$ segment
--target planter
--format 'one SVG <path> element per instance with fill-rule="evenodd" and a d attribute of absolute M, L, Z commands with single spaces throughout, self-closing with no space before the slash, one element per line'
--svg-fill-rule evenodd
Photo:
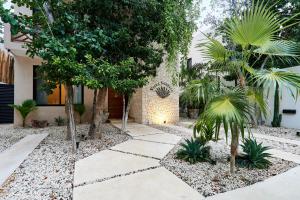
<path fill-rule="evenodd" d="M 188 117 L 192 119 L 197 119 L 199 116 L 200 109 L 190 109 L 189 107 L 188 112 Z"/>

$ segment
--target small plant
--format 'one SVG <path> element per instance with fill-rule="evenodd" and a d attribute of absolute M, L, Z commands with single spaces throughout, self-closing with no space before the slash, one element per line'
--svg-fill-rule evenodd
<path fill-rule="evenodd" d="M 84 104 L 75 104 L 74 106 L 74 110 L 79 114 L 80 118 L 80 124 L 82 121 L 82 117 L 85 112 L 85 108 Z"/>
<path fill-rule="evenodd" d="M 196 140 L 192 138 L 190 140 L 186 139 L 185 142 L 180 144 L 180 145 L 182 148 L 176 154 L 178 159 L 181 159 L 193 164 L 197 162 L 201 162 L 206 161 L 211 162 L 211 160 L 209 157 L 210 151 L 210 147 L 206 146 L 198 140 L 196 138 Z"/>
<path fill-rule="evenodd" d="M 210 141 L 215 140 L 217 140 L 217 136 L 218 137 L 215 133 L 215 131 L 216 127 L 214 122 L 204 120 L 200 120 L 198 121 L 197 121 L 194 127 L 194 138 L 196 138 L 204 144 L 205 144 Z M 213 137 L 216 136 L 215 138 Z"/>
<path fill-rule="evenodd" d="M 22 127 L 25 127 L 26 119 L 29 114 L 33 111 L 37 109 L 36 102 L 33 100 L 26 100 L 20 105 L 10 105 L 11 107 L 15 109 L 21 114 L 22 120 Z"/>
<path fill-rule="evenodd" d="M 65 123 L 64 117 L 63 119 L 60 115 L 59 117 L 55 118 L 55 122 L 57 126 L 63 126 Z"/>
<path fill-rule="evenodd" d="M 262 146 L 262 142 L 258 144 L 256 140 L 254 139 L 248 138 L 250 139 L 245 139 L 244 143 L 241 145 L 244 152 L 242 155 L 237 157 L 237 163 L 242 167 L 246 167 L 251 169 L 255 168 L 260 169 L 264 169 L 269 167 L 272 163 L 267 159 L 271 157 L 271 154 L 267 153 L 266 151 L 270 149 L 270 147 Z"/>

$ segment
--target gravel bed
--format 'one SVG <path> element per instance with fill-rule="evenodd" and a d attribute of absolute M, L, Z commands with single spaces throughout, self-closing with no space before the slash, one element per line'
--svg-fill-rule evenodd
<path fill-rule="evenodd" d="M 300 146 L 293 144 L 286 143 L 270 140 L 258 138 L 256 140 L 259 142 L 264 142 L 262 143 L 266 146 L 272 147 L 271 148 L 280 150 L 291 153 L 295 154 L 300 155 Z"/>
<path fill-rule="evenodd" d="M 72 200 L 72 190 L 74 167 L 74 161 L 88 156 L 100 151 L 108 148 L 125 141 L 130 138 L 128 135 L 122 134 L 119 130 L 108 124 L 105 124 L 103 128 L 104 131 L 102 140 L 92 140 L 82 141 L 80 144 L 80 149 L 74 158 L 71 149 L 71 142 L 64 140 L 66 131 L 66 127 L 51 127 L 43 129 L 32 129 L 32 131 L 38 131 L 39 133 L 48 132 L 49 136 L 38 146 L 14 173 L 4 186 L 2 193 L 0 190 L 0 199 L 5 200 L 10 200 L 14 199 L 19 200 Z M 81 125 L 76 127 L 79 134 L 87 134 L 88 130 L 88 125 Z"/>
<path fill-rule="evenodd" d="M 200 193 L 205 196 L 210 196 L 254 184 L 254 183 L 262 181 L 270 177 L 277 175 L 297 166 L 295 163 L 274 158 L 270 159 L 273 164 L 268 169 L 260 170 L 251 170 L 244 168 L 237 168 L 235 175 L 230 175 L 229 170 L 229 162 L 222 161 L 218 161 L 216 165 L 213 165 L 206 162 L 199 163 L 192 165 L 184 161 L 179 160 L 175 158 L 177 150 L 181 147 L 177 146 L 161 161 L 161 164 L 184 181 Z"/>
<path fill-rule="evenodd" d="M 35 134 L 36 132 L 37 131 L 32 131 L 32 129 L 29 129 L 13 128 L 13 125 L 0 125 L 0 152 L 4 151 L 5 150 L 13 145 L 26 136 L 30 134 Z"/>
<path fill-rule="evenodd" d="M 300 136 L 297 136 L 296 133 L 300 131 L 299 129 L 294 129 L 284 128 L 280 127 L 276 128 L 264 126 L 259 126 L 259 127 L 252 130 L 257 132 L 257 133 L 269 135 L 284 138 L 289 139 L 296 140 L 300 141 Z"/>
<path fill-rule="evenodd" d="M 199 163 L 192 165 L 187 162 L 177 159 L 176 158 L 176 152 L 181 148 L 178 144 L 161 162 L 161 164 L 184 181 L 204 196 L 210 196 L 250 185 L 264 180 L 268 178 L 282 173 L 298 165 L 295 163 L 276 158 L 271 158 L 272 165 L 267 169 L 260 170 L 256 169 L 251 170 L 244 168 L 238 168 L 234 176 L 229 173 L 229 163 L 227 159 L 230 154 L 229 144 L 228 146 L 225 141 L 220 141 L 218 142 L 209 142 L 208 144 L 211 148 L 211 158 L 217 161 L 216 166 L 206 162 Z M 166 132 L 175 134 L 185 138 L 190 138 L 191 134 L 177 130 L 165 126 L 153 125 L 151 126 Z"/>

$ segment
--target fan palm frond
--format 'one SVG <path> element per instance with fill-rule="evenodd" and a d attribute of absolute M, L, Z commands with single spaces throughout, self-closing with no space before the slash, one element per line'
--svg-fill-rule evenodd
<path fill-rule="evenodd" d="M 244 126 L 250 122 L 251 116 L 252 111 L 253 113 L 253 108 L 249 102 L 243 90 L 236 90 L 223 95 L 218 96 L 212 99 L 207 106 L 207 108 L 203 114 L 202 118 L 204 118 L 207 120 L 216 122 L 216 135 L 220 130 L 220 126 L 223 124 L 226 136 L 227 138 L 229 127 L 232 131 L 234 125 L 238 126 L 241 133 L 242 137 L 244 137 Z"/>
<path fill-rule="evenodd" d="M 259 88 L 253 88 L 249 87 L 251 88 L 247 88 L 246 92 L 246 96 L 249 102 L 258 105 L 261 111 L 264 115 L 266 118 L 267 114 L 268 106 L 264 99 L 263 90 Z"/>
<path fill-rule="evenodd" d="M 298 97 L 300 90 L 300 75 L 294 72 L 282 69 L 272 68 L 271 69 L 265 70 L 261 70 L 257 71 L 254 75 L 255 80 L 258 85 L 262 85 L 268 89 L 269 91 L 271 88 L 275 89 L 277 84 L 280 88 L 284 87 L 288 89 L 293 97 L 296 99 Z"/>
<path fill-rule="evenodd" d="M 222 43 L 215 39 L 214 39 L 207 36 L 207 40 L 203 41 L 196 46 L 199 50 L 203 56 L 203 58 L 211 60 L 215 62 L 222 63 L 224 63 L 228 58 L 230 54 L 230 50 L 229 52 Z"/>
<path fill-rule="evenodd" d="M 276 34 L 280 30 L 281 26 L 286 20 L 279 17 L 278 18 L 278 14 L 273 12 L 271 7 L 267 7 L 266 3 L 262 2 L 260 3 L 252 4 L 251 8 L 246 10 L 241 17 L 237 16 L 227 21 L 225 25 L 225 31 L 229 36 L 234 43 L 243 46 L 241 47 L 254 46 L 259 47 L 264 45 L 267 42 L 272 41 L 278 39 Z"/>

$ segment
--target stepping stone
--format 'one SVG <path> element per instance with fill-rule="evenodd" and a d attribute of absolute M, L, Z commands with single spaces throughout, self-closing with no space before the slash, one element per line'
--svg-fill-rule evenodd
<path fill-rule="evenodd" d="M 295 200 L 300 199 L 299 187 L 300 183 L 300 167 L 296 167 L 286 172 L 268 179 L 262 182 L 257 183 L 247 187 L 241 188 L 228 192 L 213 196 L 206 199 L 208 200 L 254 200 L 252 199 L 259 200 Z"/>
<path fill-rule="evenodd" d="M 18 142 L 0 154 L 0 182 L 0 186 L 3 184 L 28 156 L 40 143 L 43 140 L 49 135 L 47 134 L 36 134 L 34 135 L 29 135 L 22 139 Z"/>
<path fill-rule="evenodd" d="M 300 155 L 294 154 L 280 150 L 276 149 L 270 149 L 269 151 L 268 149 L 268 154 L 269 152 L 272 156 L 273 157 L 279 158 L 285 160 L 294 162 L 298 164 L 300 164 Z"/>
<path fill-rule="evenodd" d="M 159 160 L 137 156 L 129 154 L 112 151 L 108 150 L 105 150 L 100 152 L 76 162 L 75 165 L 74 184 L 77 185 L 85 183 L 90 183 L 94 181 L 115 176 L 149 168 L 159 166 Z"/>
<path fill-rule="evenodd" d="M 144 141 L 136 140 L 130 140 L 123 143 L 117 145 L 111 148 L 113 150 L 115 150 L 130 153 L 135 154 L 142 155 L 155 158 L 160 159 L 164 158 L 174 146 L 174 145 L 158 143 Z"/>
<path fill-rule="evenodd" d="M 162 143 L 173 144 L 177 144 L 181 139 L 181 137 L 171 134 L 165 133 L 164 133 L 162 134 L 158 134 L 142 136 L 134 137 L 134 139 L 148 141 Z"/>
<path fill-rule="evenodd" d="M 164 168 L 158 168 L 156 169 L 150 170 L 126 176 L 116 178 L 106 181 L 89 185 L 74 188 L 73 199 L 76 200 L 201 200 L 205 198 L 197 192 L 180 179 L 170 172 Z"/>
<path fill-rule="evenodd" d="M 128 128 L 128 134 L 133 137 L 143 136 L 147 135 L 151 135 L 156 134 L 163 133 L 165 132 L 156 129 L 146 128 L 138 128 L 140 129 L 134 128 Z"/>

